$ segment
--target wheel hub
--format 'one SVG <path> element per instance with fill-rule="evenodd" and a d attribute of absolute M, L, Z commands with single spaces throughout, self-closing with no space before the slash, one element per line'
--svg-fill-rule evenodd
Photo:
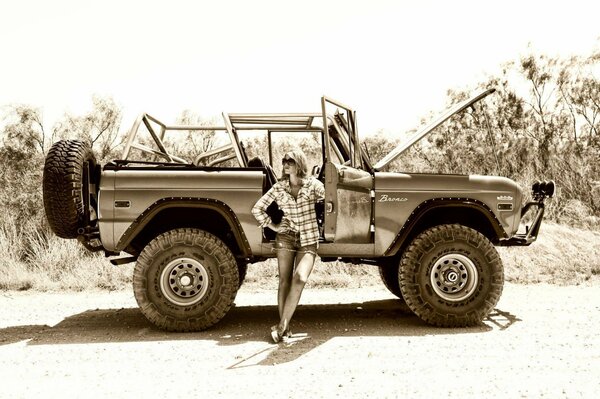
<path fill-rule="evenodd" d="M 205 268 L 201 263 L 194 259 L 188 258 L 180 258 L 170 262 L 162 271 L 160 281 L 160 288 L 162 293 L 168 300 L 174 304 L 182 306 L 188 306 L 197 303 L 206 293 L 208 286 L 208 274 Z"/>
<path fill-rule="evenodd" d="M 458 273 L 457 273 L 454 271 L 450 271 L 447 273 L 445 279 L 451 283 L 455 283 L 458 279 Z"/>
<path fill-rule="evenodd" d="M 436 261 L 430 273 L 430 278 L 433 289 L 435 293 L 445 300 L 452 302 L 463 301 L 473 294 L 475 288 L 478 280 L 478 273 L 474 263 L 465 255 L 455 253 L 446 255 Z"/>

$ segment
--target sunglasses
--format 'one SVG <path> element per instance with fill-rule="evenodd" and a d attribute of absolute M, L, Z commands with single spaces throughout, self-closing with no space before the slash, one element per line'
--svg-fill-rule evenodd
<path fill-rule="evenodd" d="M 296 163 L 294 159 L 290 158 L 283 158 L 282 161 L 282 165 L 289 165 L 293 166 Z"/>

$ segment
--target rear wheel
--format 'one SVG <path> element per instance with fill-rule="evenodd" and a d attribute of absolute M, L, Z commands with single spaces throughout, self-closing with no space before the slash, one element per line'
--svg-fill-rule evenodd
<path fill-rule="evenodd" d="M 495 248 L 487 238 L 475 230 L 461 225 L 454 224 L 434 227 L 418 235 L 404 253 L 400 265 L 400 288 L 408 306 L 415 314 L 428 323 L 443 327 L 451 327 L 470 326 L 478 324 L 489 314 L 499 300 L 502 291 L 504 278 L 502 262 Z"/>
<path fill-rule="evenodd" d="M 135 266 L 133 282 L 134 293 L 142 313 L 155 325 L 166 330 L 182 332 L 203 330 L 212 326 L 222 319 L 233 304 L 239 284 L 238 268 L 235 258 L 227 246 L 215 236 L 202 230 L 186 228 L 172 230 L 158 236 L 147 245 L 141 253 Z"/>

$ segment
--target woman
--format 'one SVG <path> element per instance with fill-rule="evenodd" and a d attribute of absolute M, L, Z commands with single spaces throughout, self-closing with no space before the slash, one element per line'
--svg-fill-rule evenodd
<path fill-rule="evenodd" d="M 324 198 L 324 185 L 314 177 L 307 177 L 307 162 L 304 153 L 299 150 L 294 150 L 285 154 L 282 160 L 282 177 L 264 196 L 259 199 L 251 211 L 261 227 L 268 227 L 277 232 L 275 244 L 277 254 L 279 274 L 278 304 L 280 323 L 271 328 L 271 336 L 274 342 L 280 342 L 284 336 L 289 337 L 291 333 L 289 327 L 290 320 L 299 302 L 302 291 L 313 268 L 316 259 L 319 235 L 319 231 L 314 206 L 316 201 Z M 267 214 L 266 209 L 274 200 L 283 212 L 282 221 L 276 225 Z"/>

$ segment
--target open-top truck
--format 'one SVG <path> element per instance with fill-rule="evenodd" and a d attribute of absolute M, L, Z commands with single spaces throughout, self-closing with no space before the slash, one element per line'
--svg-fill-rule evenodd
<path fill-rule="evenodd" d="M 274 169 L 281 168 L 275 155 L 281 154 L 286 142 L 276 142 L 277 135 L 307 134 L 319 143 L 319 151 L 311 157 L 312 176 L 325 184 L 325 200 L 315 206 L 321 234 L 318 254 L 324 261 L 337 259 L 359 265 L 377 265 L 384 285 L 425 322 L 445 327 L 477 325 L 492 311 L 502 292 L 504 278 L 502 261 L 495 246 L 526 246 L 536 240 L 543 217 L 545 199 L 554 195 L 554 182 L 537 182 L 532 188 L 531 200 L 525 204 L 522 189 L 510 178 L 493 176 L 398 173 L 381 171 L 393 160 L 444 121 L 492 93 L 491 88 L 457 104 L 375 164 L 361 146 L 356 125 L 356 111 L 341 103 L 322 96 L 320 112 L 281 114 L 223 113 L 223 126 L 168 126 L 149 115 L 141 114 L 130 131 L 121 158 L 100 166 L 87 143 L 67 139 L 54 144 L 46 157 L 43 180 L 44 204 L 49 224 L 58 237 L 79 240 L 89 251 L 103 251 L 115 265 L 135 262 L 133 289 L 142 313 L 158 327 L 173 331 L 195 331 L 205 329 L 220 321 L 232 306 L 248 264 L 276 256 L 273 250 L 274 231 L 260 229 L 250 210 L 255 203 L 278 180 Z M 225 140 L 187 160 L 167 150 L 166 134 L 175 135 L 179 132 L 198 135 L 219 132 Z M 241 135 L 260 132 L 267 134 L 262 156 L 249 157 Z"/>

